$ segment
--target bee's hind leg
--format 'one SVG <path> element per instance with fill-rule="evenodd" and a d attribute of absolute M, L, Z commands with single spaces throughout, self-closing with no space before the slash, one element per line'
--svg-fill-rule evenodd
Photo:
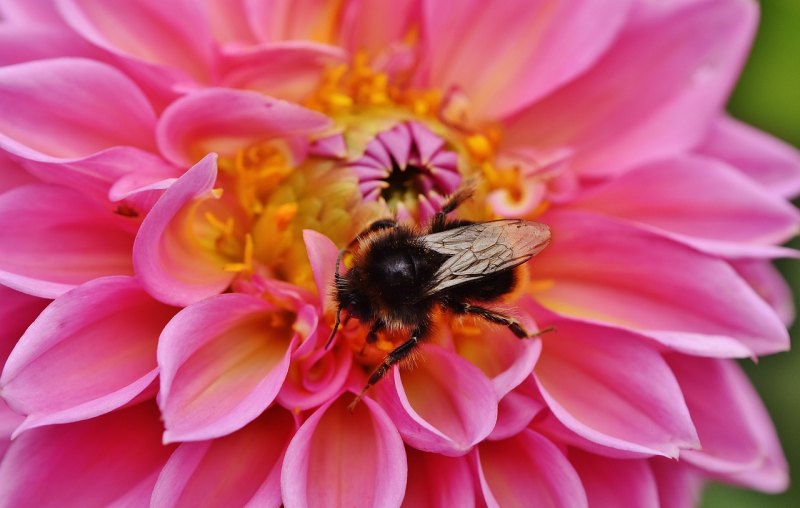
<path fill-rule="evenodd" d="M 397 347 L 389 353 L 383 361 L 373 372 L 370 376 L 366 385 L 353 401 L 348 405 L 348 409 L 352 412 L 357 404 L 361 399 L 369 388 L 376 384 L 393 366 L 410 356 L 416 349 L 424 334 L 423 330 L 417 329 L 412 332 L 411 338 Z"/>
<path fill-rule="evenodd" d="M 549 327 L 532 334 L 527 331 L 514 319 L 501 313 L 483 307 L 471 305 L 467 303 L 463 303 L 456 310 L 461 313 L 471 314 L 497 324 L 507 326 L 514 335 L 521 339 L 536 337 L 554 330 L 554 327 Z"/>

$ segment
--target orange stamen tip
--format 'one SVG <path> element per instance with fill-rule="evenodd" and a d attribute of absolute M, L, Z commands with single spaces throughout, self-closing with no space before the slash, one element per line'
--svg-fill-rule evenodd
<path fill-rule="evenodd" d="M 285 230 L 295 217 L 297 213 L 298 209 L 297 203 L 287 203 L 278 207 L 275 217 L 276 221 L 276 225 L 279 231 Z"/>
<path fill-rule="evenodd" d="M 224 190 L 223 188 L 215 188 L 211 190 L 211 193 L 214 198 L 219 199 L 222 197 Z"/>

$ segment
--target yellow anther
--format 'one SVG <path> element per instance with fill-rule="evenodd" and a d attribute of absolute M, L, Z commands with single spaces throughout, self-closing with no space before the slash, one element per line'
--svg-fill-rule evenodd
<path fill-rule="evenodd" d="M 254 249 L 252 235 L 248 233 L 245 236 L 245 244 L 243 254 L 243 260 L 240 262 L 228 263 L 223 266 L 223 271 L 236 273 L 243 272 L 252 271 L 253 265 L 253 251 Z"/>
<path fill-rule="evenodd" d="M 328 95 L 325 99 L 327 105 L 335 109 L 339 109 L 339 110 L 348 108 L 352 106 L 354 102 L 352 98 L 342 93 L 335 92 Z"/>
<path fill-rule="evenodd" d="M 488 138 L 481 134 L 475 134 L 470 136 L 466 140 L 466 145 L 471 155 L 477 160 L 482 161 L 489 159 L 492 154 L 492 146 Z"/>
<path fill-rule="evenodd" d="M 216 199 L 220 199 L 224 193 L 224 189 L 220 187 L 219 188 L 215 188 L 211 190 L 211 192 L 212 196 Z"/>
<path fill-rule="evenodd" d="M 234 228 L 235 226 L 233 218 L 229 218 L 224 222 L 220 221 L 214 214 L 210 212 L 205 212 L 204 217 L 209 224 L 223 235 L 229 235 L 233 234 Z"/>

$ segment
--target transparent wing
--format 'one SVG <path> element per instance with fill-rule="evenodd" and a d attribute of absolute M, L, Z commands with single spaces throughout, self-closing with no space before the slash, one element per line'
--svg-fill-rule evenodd
<path fill-rule="evenodd" d="M 513 268 L 526 262 L 545 247 L 550 239 L 550 228 L 544 224 L 520 220 L 499 220 L 472 224 L 424 236 L 420 238 L 426 248 L 450 256 L 437 271 L 425 291 L 427 296 L 456 285 L 478 279 L 484 276 L 504 270 Z"/>

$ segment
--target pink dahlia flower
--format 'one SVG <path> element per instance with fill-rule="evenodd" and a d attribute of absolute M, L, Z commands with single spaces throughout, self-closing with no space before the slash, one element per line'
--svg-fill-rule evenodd
<path fill-rule="evenodd" d="M 320 1 L 3 0 L 0 4 L 0 313 L 2 370 L 0 501 L 11 506 L 199 505 L 240 506 L 691 506 L 707 479 L 775 493 L 788 485 L 786 463 L 765 409 L 735 361 L 786 350 L 793 312 L 787 289 L 770 260 L 797 254 L 779 246 L 796 233 L 800 216 L 786 200 L 800 193 L 800 156 L 795 150 L 724 115 L 723 106 L 751 42 L 758 15 L 754 0 L 656 2 L 640 0 Z M 336 310 L 330 293 L 338 250 L 374 219 L 393 217 L 422 224 L 466 181 L 475 187 L 474 198 L 455 212 L 463 219 L 525 218 L 550 225 L 552 244 L 526 267 L 518 287 L 502 304 L 529 330 L 556 328 L 539 337 L 519 341 L 508 329 L 440 312 L 416 363 L 391 370 L 351 413 L 346 408 L 399 337 L 383 333 L 366 345 L 367 328 L 353 318 L 326 349 Z"/>

